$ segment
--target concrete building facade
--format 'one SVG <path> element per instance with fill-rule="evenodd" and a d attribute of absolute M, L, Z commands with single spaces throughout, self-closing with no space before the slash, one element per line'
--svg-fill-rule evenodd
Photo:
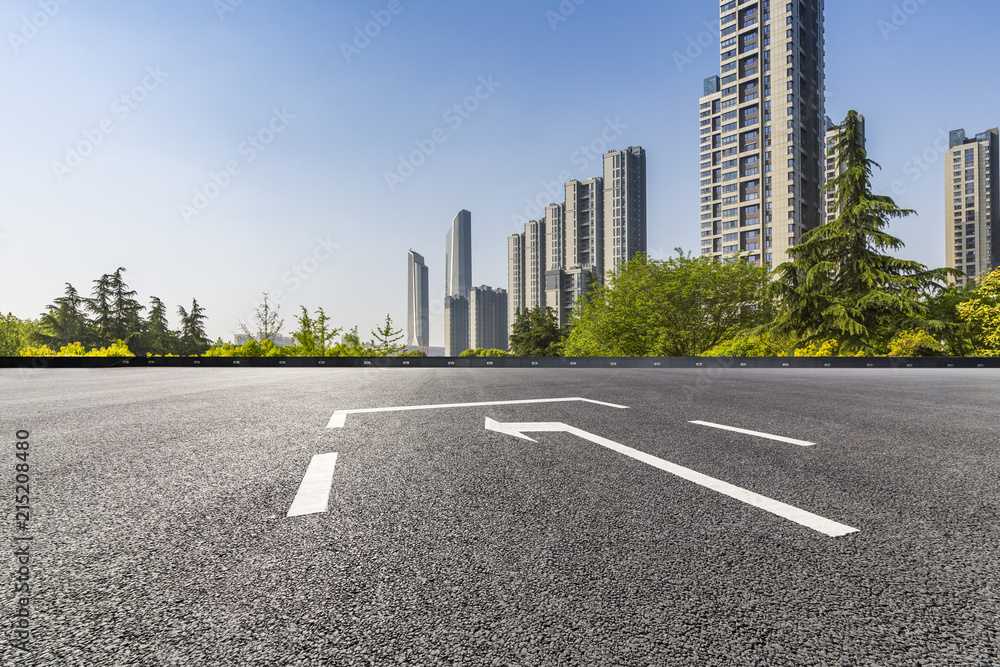
<path fill-rule="evenodd" d="M 964 276 L 955 280 L 961 288 L 987 275 L 1000 266 L 1000 254 L 991 240 L 1000 233 L 997 215 L 1000 210 L 1000 200 L 997 189 L 998 129 L 994 128 L 977 135 L 973 138 L 967 137 L 963 129 L 950 132 L 950 147 L 946 157 L 946 238 L 947 266 L 963 271 Z"/>
<path fill-rule="evenodd" d="M 646 151 L 640 147 L 631 147 L 626 150 L 609 152 L 604 155 L 604 213 L 603 217 L 604 235 L 603 246 L 605 279 L 609 277 L 614 269 L 632 258 L 638 253 L 647 253 L 647 204 L 646 181 Z"/>
<path fill-rule="evenodd" d="M 470 320 L 469 299 L 461 296 L 445 296 L 445 356 L 458 356 L 470 347 Z"/>
<path fill-rule="evenodd" d="M 565 224 L 567 248 L 566 266 L 587 268 L 598 274 L 603 274 L 604 247 L 604 207 L 603 202 L 604 192 L 603 177 L 598 177 L 582 182 L 575 180 L 565 183 Z"/>
<path fill-rule="evenodd" d="M 471 347 L 483 349 L 495 349 L 507 351 L 509 347 L 508 304 L 508 294 L 506 290 L 487 286 L 472 288 L 469 304 L 472 338 L 472 343 Z"/>
<path fill-rule="evenodd" d="M 446 239 L 445 273 L 446 277 L 446 296 L 460 296 L 468 299 L 470 290 L 472 286 L 472 277 L 471 212 L 462 209 L 455 218 L 452 225 L 447 234 Z"/>
<path fill-rule="evenodd" d="M 465 209 L 457 214 L 446 236 L 445 271 L 445 339 L 446 356 L 456 356 L 470 347 L 469 301 L 472 284 L 472 276 L 471 213 Z"/>
<path fill-rule="evenodd" d="M 525 226 L 524 239 L 524 265 L 525 297 L 524 308 L 531 309 L 545 305 L 546 240 L 546 221 L 529 221 Z"/>
<path fill-rule="evenodd" d="M 825 73 L 824 0 L 800 0 L 788 3 L 765 0 L 720 0 L 720 74 L 705 80 L 704 95 L 700 100 L 701 254 L 719 257 L 745 256 L 758 265 L 775 266 L 788 260 L 787 249 L 799 243 L 803 233 L 820 225 L 826 214 L 820 192 L 824 179 L 825 152 L 824 101 Z"/>
<path fill-rule="evenodd" d="M 408 254 L 408 286 L 407 309 L 407 333 L 406 344 L 408 348 L 421 350 L 426 353 L 429 349 L 430 334 L 429 329 L 429 291 L 428 268 L 425 264 L 423 256 L 411 250 Z"/>
<path fill-rule="evenodd" d="M 508 237 L 508 336 L 518 313 L 525 308 L 525 267 L 524 250 L 525 234 L 515 234 Z"/>

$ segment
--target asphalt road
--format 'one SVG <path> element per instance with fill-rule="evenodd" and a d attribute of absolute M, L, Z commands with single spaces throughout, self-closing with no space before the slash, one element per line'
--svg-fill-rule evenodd
<path fill-rule="evenodd" d="M 1000 655 L 1000 372 L 993 370 L 527 370 L 123 369 L 99 371 L 0 371 L 0 462 L 10 471 L 17 429 L 31 432 L 31 653 L 13 648 L 5 621 L 3 665 L 839 665 L 998 665 Z M 500 423 L 560 423 L 857 530 L 835 538 L 569 432 L 524 433 L 535 442 L 485 428 L 487 417 Z M 326 511 L 287 517 L 314 454 L 338 453 Z M 3 476 L 4 618 L 16 610 L 15 582 L 13 474 Z M 342 428 L 327 428 L 337 410 L 574 397 L 626 406 L 626 410 L 584 401 L 347 414 Z M 806 446 L 699 425 L 698 420 L 816 443 Z"/>

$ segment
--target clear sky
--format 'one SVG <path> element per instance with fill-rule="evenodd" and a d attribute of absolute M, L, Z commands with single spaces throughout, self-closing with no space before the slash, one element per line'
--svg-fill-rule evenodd
<path fill-rule="evenodd" d="M 647 149 L 650 253 L 660 257 L 699 245 L 698 102 L 704 77 L 718 73 L 717 0 L 509 0 L 498 2 L 459 0 L 169 0 L 6 0 L 0 7 L 0 77 L 4 92 L 0 115 L 0 311 L 36 318 L 71 283 L 87 294 L 96 278 L 121 266 L 144 303 L 154 294 L 175 309 L 196 297 L 208 312 L 210 337 L 230 339 L 266 291 L 279 301 L 289 330 L 300 305 L 325 308 L 338 324 L 368 332 L 388 313 L 405 329 L 407 249 L 423 253 L 430 268 L 432 345 L 443 345 L 442 297 L 445 235 L 453 217 L 463 208 L 473 212 L 473 284 L 507 287 L 506 238 L 530 209 L 528 201 L 563 201 L 546 193 L 546 183 L 600 175 L 601 162 L 580 147 L 640 145 Z M 920 212 L 891 229 L 908 244 L 903 255 L 936 266 L 944 266 L 944 189 L 940 136 L 959 127 L 972 134 L 1000 125 L 1000 53 L 995 40 L 1000 4 L 992 0 L 828 0 L 826 12 L 827 111 L 837 121 L 854 108 L 867 116 L 870 155 L 883 166 L 875 186 L 888 194 L 897 180 L 898 204 Z"/>

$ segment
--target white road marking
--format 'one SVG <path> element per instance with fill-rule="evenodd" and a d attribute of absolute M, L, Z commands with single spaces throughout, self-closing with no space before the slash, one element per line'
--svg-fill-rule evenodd
<path fill-rule="evenodd" d="M 471 407 L 494 406 L 568 402 L 585 402 L 620 409 L 629 409 L 628 407 L 584 398 L 543 399 L 487 402 L 452 404 L 388 407 L 352 410 L 339 410 L 334 413 L 328 424 L 328 429 L 345 427 L 347 415 L 355 414 L 369 414 L 374 413 L 457 408 Z"/>
<path fill-rule="evenodd" d="M 325 512 L 328 510 L 329 497 L 331 490 L 332 481 L 338 454 L 334 453 L 313 456 L 296 496 L 286 516 L 292 517 Z"/>
<path fill-rule="evenodd" d="M 809 442 L 770 434 L 728 426 L 702 421 L 691 421 L 689 423 L 725 430 L 773 440 L 792 444 L 804 447 L 809 447 L 814 446 L 818 443 Z"/>
<path fill-rule="evenodd" d="M 535 442 L 523 432 L 565 432 L 575 435 L 719 493 L 766 511 L 831 537 L 839 537 L 860 531 L 859 530 L 722 481 L 579 429 L 562 423 L 511 423 L 503 424 L 487 418 L 486 429 Z"/>

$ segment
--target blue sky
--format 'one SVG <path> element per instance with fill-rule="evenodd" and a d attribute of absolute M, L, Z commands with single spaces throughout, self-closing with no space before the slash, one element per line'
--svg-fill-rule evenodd
<path fill-rule="evenodd" d="M 0 311 L 36 318 L 69 282 L 88 294 L 94 279 L 121 266 L 143 301 L 156 294 L 174 309 L 196 297 L 210 315 L 209 335 L 229 339 L 267 291 L 279 300 L 289 330 L 300 305 L 325 308 L 338 324 L 368 332 L 388 313 L 405 327 L 406 253 L 410 247 L 427 257 L 432 287 L 432 345 L 443 344 L 442 305 L 445 235 L 452 219 L 463 208 L 473 212 L 474 283 L 506 287 L 506 238 L 530 210 L 529 200 L 554 201 L 545 184 L 598 175 L 602 167 L 580 147 L 643 145 L 648 155 L 649 248 L 656 257 L 698 247 L 698 101 L 704 77 L 718 73 L 717 1 L 628 0 L 509 0 L 503 3 L 461 0 L 340 1 L 190 0 L 172 1 L 7 0 L 0 8 L 0 76 L 6 93 L 0 111 Z M 830 0 L 826 10 L 827 110 L 836 121 L 853 108 L 867 116 L 870 156 L 882 165 L 875 187 L 920 213 L 891 228 L 908 244 L 902 255 L 936 266 L 944 266 L 944 190 L 940 135 L 958 127 L 974 133 L 1000 125 L 1000 55 L 994 38 L 1000 7 L 994 0 Z"/>

